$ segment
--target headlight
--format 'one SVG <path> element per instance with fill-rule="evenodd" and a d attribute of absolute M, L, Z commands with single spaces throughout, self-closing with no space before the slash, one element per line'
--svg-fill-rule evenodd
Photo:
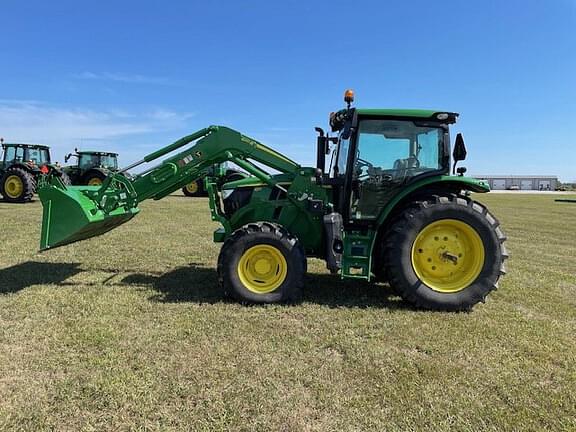
<path fill-rule="evenodd" d="M 221 191 L 222 197 L 224 199 L 226 199 L 233 193 L 234 189 L 226 189 Z"/>

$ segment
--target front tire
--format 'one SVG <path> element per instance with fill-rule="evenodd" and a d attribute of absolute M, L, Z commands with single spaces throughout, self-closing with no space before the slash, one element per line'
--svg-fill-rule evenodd
<path fill-rule="evenodd" d="M 304 251 L 297 238 L 291 235 L 279 225 L 267 222 L 258 222 L 249 224 L 235 231 L 223 245 L 218 260 L 218 270 L 219 280 L 226 294 L 244 303 L 269 303 L 296 302 L 301 298 L 304 276 L 306 269 L 306 260 Z"/>
<path fill-rule="evenodd" d="M 506 239 L 496 218 L 488 212 L 486 207 L 466 197 L 453 195 L 449 197 L 445 196 L 437 196 L 429 200 L 419 202 L 405 210 L 389 229 L 389 234 L 385 240 L 384 253 L 387 274 L 391 286 L 405 300 L 420 308 L 448 311 L 470 310 L 477 303 L 484 300 L 489 293 L 497 288 L 499 279 L 505 272 L 504 262 L 508 255 L 503 243 Z"/>
<path fill-rule="evenodd" d="M 29 172 L 22 168 L 14 167 L 7 170 L 0 181 L 0 192 L 7 202 L 22 203 L 31 201 L 36 187 L 36 183 L 34 177 Z"/>

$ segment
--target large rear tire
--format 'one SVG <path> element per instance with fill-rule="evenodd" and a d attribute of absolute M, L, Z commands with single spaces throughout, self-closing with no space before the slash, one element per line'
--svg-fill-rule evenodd
<path fill-rule="evenodd" d="M 95 170 L 91 171 L 90 171 L 84 176 L 83 181 L 84 186 L 85 185 L 94 186 L 99 186 L 103 183 L 106 178 L 105 174 L 99 171 Z"/>
<path fill-rule="evenodd" d="M 218 270 L 219 280 L 226 294 L 244 303 L 268 303 L 295 302 L 300 299 L 306 270 L 306 259 L 304 251 L 297 238 L 291 235 L 279 225 L 267 222 L 260 222 L 247 225 L 235 231 L 223 245 L 218 260 Z"/>
<path fill-rule="evenodd" d="M 483 205 L 463 196 L 451 196 L 436 196 L 428 200 L 421 201 L 403 211 L 390 228 L 384 244 L 385 273 L 388 277 L 390 285 L 402 298 L 418 307 L 435 310 L 451 311 L 468 310 L 479 302 L 484 302 L 487 295 L 498 287 L 499 278 L 505 274 L 504 261 L 509 257 L 503 243 L 506 239 L 497 220 Z"/>
<path fill-rule="evenodd" d="M 19 203 L 28 202 L 32 200 L 34 192 L 36 188 L 36 183 L 34 178 L 31 173 L 22 168 L 16 167 L 12 167 L 5 172 L 0 181 L 0 192 L 6 201 L 10 202 Z"/>

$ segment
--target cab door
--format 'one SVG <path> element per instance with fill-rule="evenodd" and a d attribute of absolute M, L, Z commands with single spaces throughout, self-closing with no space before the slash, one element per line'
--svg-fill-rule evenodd
<path fill-rule="evenodd" d="M 418 124 L 411 120 L 385 119 L 360 119 L 355 142 L 352 147 L 349 162 L 352 167 L 350 178 L 349 222 L 360 222 L 369 224 L 377 220 L 383 208 L 407 183 L 420 176 L 445 172 L 443 153 L 445 130 L 439 125 L 430 125 Z"/>

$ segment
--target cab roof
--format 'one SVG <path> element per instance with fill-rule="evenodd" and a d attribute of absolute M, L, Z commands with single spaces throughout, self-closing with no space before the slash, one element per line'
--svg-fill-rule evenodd
<path fill-rule="evenodd" d="M 459 114 L 454 112 L 435 110 L 409 109 L 370 109 L 356 108 L 356 114 L 363 116 L 381 116 L 403 118 L 410 118 L 427 119 L 437 121 L 444 121 L 451 124 L 456 122 L 456 120 Z M 443 115 L 439 119 L 438 115 Z"/>
<path fill-rule="evenodd" d="M 5 142 L 1 144 L 4 147 L 24 147 L 29 148 L 44 149 L 49 150 L 49 146 L 40 144 L 36 144 L 18 143 L 7 143 Z"/>
<path fill-rule="evenodd" d="M 87 155 L 87 154 L 91 155 L 95 155 L 114 156 L 118 156 L 118 153 L 111 152 L 97 151 L 78 151 L 77 153 L 80 155 Z"/>

